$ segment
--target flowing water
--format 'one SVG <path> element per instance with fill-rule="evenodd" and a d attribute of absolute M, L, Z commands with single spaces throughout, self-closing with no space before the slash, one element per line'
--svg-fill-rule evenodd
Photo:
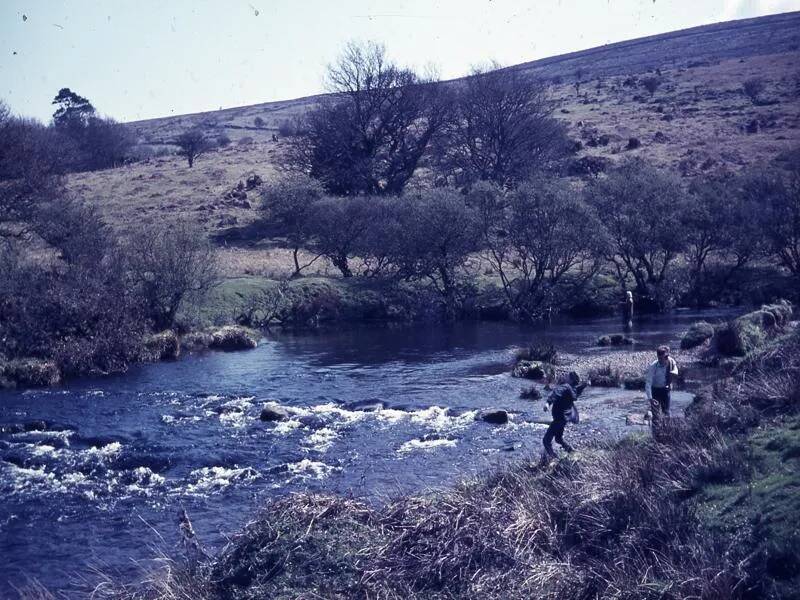
<path fill-rule="evenodd" d="M 590 355 L 630 351 L 591 347 L 599 335 L 620 329 L 615 318 L 527 327 L 508 323 L 461 323 L 454 325 L 379 326 L 301 334 L 271 333 L 256 350 L 236 353 L 204 353 L 174 362 L 140 366 L 119 377 L 76 381 L 55 389 L 0 393 L 0 597 L 14 596 L 14 588 L 36 579 L 52 590 L 71 590 L 94 581 L 92 567 L 133 579 L 157 550 L 174 551 L 177 538 L 176 516 L 185 507 L 203 544 L 214 550 L 269 497 L 304 490 L 346 493 L 377 503 L 397 494 L 447 486 L 459 478 L 538 453 L 547 417 L 542 403 L 518 399 L 523 382 L 509 376 L 512 348 L 536 340 L 551 340 L 560 351 Z M 629 433 L 626 414 L 644 411 L 643 393 L 589 388 L 580 400 L 582 423 L 568 428 L 566 437 L 580 444 L 588 438 Z M 661 342 L 676 345 L 680 334 L 695 319 L 715 320 L 731 315 L 723 312 L 682 312 L 637 321 L 631 334 L 637 341 L 636 349 L 650 349 Z M 508 409 L 513 419 L 501 427 L 474 420 L 476 411 L 487 406 Z M 290 408 L 290 420 L 265 424 L 258 418 L 263 405 L 273 402 Z M 690 401 L 690 393 L 674 393 L 678 411 Z"/>

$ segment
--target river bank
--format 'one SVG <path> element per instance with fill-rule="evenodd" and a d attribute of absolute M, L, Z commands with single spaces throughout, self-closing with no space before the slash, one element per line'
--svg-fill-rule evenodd
<path fill-rule="evenodd" d="M 121 592 L 123 597 L 292 598 L 316 595 L 328 598 L 379 597 L 433 598 L 614 597 L 649 598 L 793 598 L 796 583 L 800 533 L 792 516 L 800 509 L 794 489 L 800 482 L 797 448 L 800 332 L 795 322 L 775 331 L 717 382 L 702 387 L 683 418 L 656 432 L 624 437 L 618 441 L 595 441 L 578 452 L 549 464 L 530 458 L 460 482 L 454 488 L 432 494 L 403 496 L 378 506 L 345 496 L 309 493 L 271 501 L 209 561 L 192 554 L 150 575 L 149 584 Z"/>

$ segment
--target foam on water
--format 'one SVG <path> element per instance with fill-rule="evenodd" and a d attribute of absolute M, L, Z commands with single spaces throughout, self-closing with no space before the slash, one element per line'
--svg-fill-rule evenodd
<path fill-rule="evenodd" d="M 307 458 L 295 463 L 291 463 L 287 465 L 289 472 L 299 477 L 304 478 L 324 479 L 332 473 L 340 470 L 339 468 L 322 462 L 314 461 Z"/>
<path fill-rule="evenodd" d="M 444 438 L 442 439 L 432 439 L 428 440 L 416 439 L 409 440 L 408 442 L 403 443 L 397 451 L 398 453 L 402 454 L 420 450 L 430 450 L 442 447 L 455 447 L 457 444 L 457 440 Z"/>
<path fill-rule="evenodd" d="M 234 483 L 249 482 L 258 478 L 259 474 L 256 470 L 250 467 L 236 468 L 238 467 L 228 468 L 221 466 L 212 466 L 193 470 L 190 474 L 190 479 L 194 481 L 186 485 L 182 493 L 189 494 L 203 494 L 220 492 Z M 181 493 L 180 487 L 174 492 Z"/>

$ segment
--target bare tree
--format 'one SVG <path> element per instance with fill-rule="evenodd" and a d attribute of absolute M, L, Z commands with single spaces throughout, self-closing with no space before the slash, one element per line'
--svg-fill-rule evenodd
<path fill-rule="evenodd" d="M 306 173 L 320 181 L 327 192 L 337 195 L 376 194 L 398 194 L 414 173 L 433 137 L 441 126 L 447 114 L 443 88 L 407 69 L 399 67 L 387 58 L 383 46 L 372 43 L 361 45 L 350 43 L 336 63 L 328 67 L 328 87 L 333 95 L 322 101 L 319 107 L 310 113 L 300 127 L 300 135 L 292 140 L 287 154 L 286 167 Z"/>
<path fill-rule="evenodd" d="M 163 227 L 142 229 L 134 233 L 127 241 L 126 249 L 130 274 L 144 301 L 147 314 L 152 321 L 156 330 L 166 329 L 172 326 L 179 310 L 186 300 L 204 294 L 214 285 L 218 277 L 217 263 L 213 248 L 202 233 L 187 225 L 179 225 L 173 229 Z"/>
<path fill-rule="evenodd" d="M 545 167 L 553 160 L 565 154 L 566 147 L 565 127 L 551 116 L 552 106 L 548 99 L 546 86 L 513 69 L 499 69 L 493 64 L 493 70 L 475 69 L 472 75 L 460 84 L 455 105 L 454 116 L 436 155 L 439 168 L 447 178 L 462 186 L 477 181 L 492 181 L 504 186 L 512 185 L 530 176 L 532 172 Z"/>
<path fill-rule="evenodd" d="M 179 148 L 178 154 L 186 158 L 188 162 L 189 167 L 193 166 L 195 159 L 209 150 L 213 147 L 213 145 L 202 130 L 198 128 L 193 128 L 183 133 L 176 138 L 175 143 Z"/>

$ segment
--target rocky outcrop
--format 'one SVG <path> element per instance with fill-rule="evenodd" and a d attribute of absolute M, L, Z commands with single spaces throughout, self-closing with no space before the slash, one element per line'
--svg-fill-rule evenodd
<path fill-rule="evenodd" d="M 597 345 L 602 347 L 624 345 L 631 345 L 635 342 L 632 338 L 628 337 L 623 334 L 616 333 L 614 334 L 606 334 L 597 339 Z"/>

